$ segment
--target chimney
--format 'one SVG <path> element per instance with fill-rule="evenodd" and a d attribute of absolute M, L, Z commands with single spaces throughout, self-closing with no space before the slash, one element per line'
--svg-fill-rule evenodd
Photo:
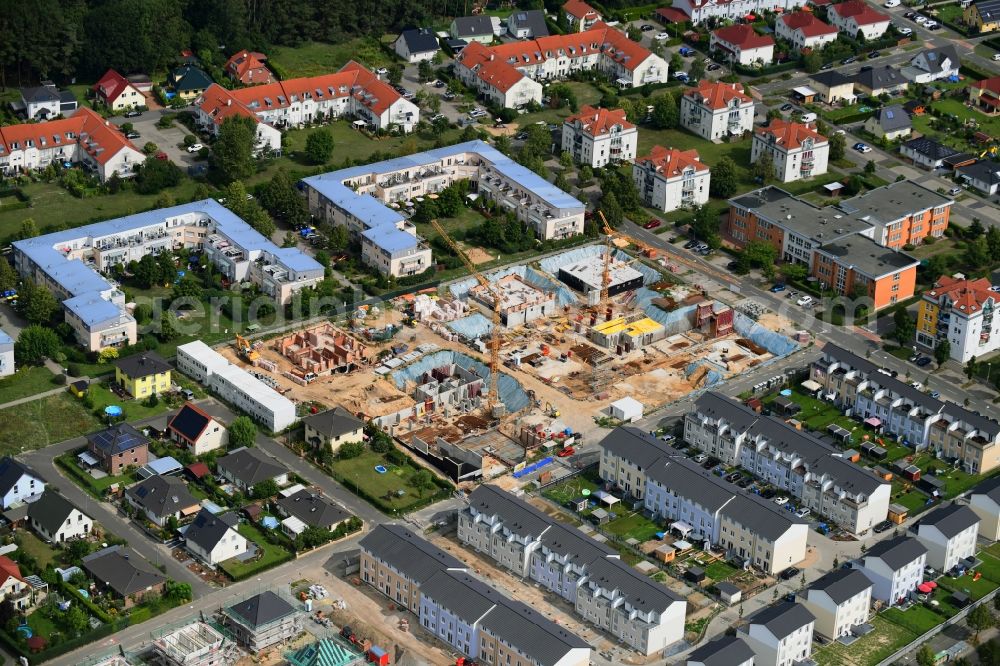
<path fill-rule="evenodd" d="M 232 98 L 227 98 L 226 106 L 231 106 L 232 102 Z"/>

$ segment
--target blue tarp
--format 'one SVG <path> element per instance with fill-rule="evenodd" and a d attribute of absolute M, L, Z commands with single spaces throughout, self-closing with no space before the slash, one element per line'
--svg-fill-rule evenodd
<path fill-rule="evenodd" d="M 551 464 L 554 460 L 554 458 L 548 457 L 525 467 L 521 470 L 513 473 L 514 478 L 519 478 L 532 473 L 545 466 Z"/>
<path fill-rule="evenodd" d="M 779 333 L 769 330 L 741 312 L 736 312 L 734 319 L 734 328 L 737 334 L 752 341 L 762 347 L 775 356 L 780 357 L 786 356 L 796 350 L 800 346 L 795 341 Z"/>
<path fill-rule="evenodd" d="M 472 340 L 486 337 L 492 332 L 492 322 L 479 312 L 466 317 L 445 324 L 449 329 L 467 340 Z"/>
<path fill-rule="evenodd" d="M 276 529 L 280 524 L 276 517 L 270 516 L 266 516 L 261 520 L 261 524 L 268 529 Z"/>
<path fill-rule="evenodd" d="M 425 373 L 444 365 L 455 363 L 477 374 L 488 382 L 490 374 L 489 367 L 485 364 L 459 352 L 444 350 L 432 354 L 426 355 L 413 363 L 391 373 L 390 376 L 400 390 L 404 390 L 408 382 L 416 382 Z M 530 401 L 528 395 L 514 378 L 501 372 L 498 378 L 498 386 L 499 398 L 509 413 L 517 412 L 527 407 Z"/>

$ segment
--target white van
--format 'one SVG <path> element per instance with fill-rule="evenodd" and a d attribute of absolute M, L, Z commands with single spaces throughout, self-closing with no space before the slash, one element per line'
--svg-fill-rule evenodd
<path fill-rule="evenodd" d="M 888 8 L 892 8 L 896 7 L 900 5 L 900 0 L 888 0 L 884 3 L 884 7 Z"/>
<path fill-rule="evenodd" d="M 812 112 L 802 114 L 801 118 L 801 122 L 806 123 L 813 122 L 817 120 L 817 114 Z"/>

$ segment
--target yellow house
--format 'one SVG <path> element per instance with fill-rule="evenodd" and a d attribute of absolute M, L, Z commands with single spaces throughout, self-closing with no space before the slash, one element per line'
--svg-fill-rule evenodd
<path fill-rule="evenodd" d="M 211 77 L 201 69 L 192 65 L 184 65 L 172 71 L 168 77 L 168 86 L 181 99 L 189 101 L 195 99 L 206 91 L 213 83 Z"/>
<path fill-rule="evenodd" d="M 924 345 L 933 347 L 936 341 L 938 318 L 940 312 L 940 308 L 938 304 L 929 298 L 923 298 L 919 305 L 916 326 L 916 338 L 918 342 Z"/>
<path fill-rule="evenodd" d="M 93 87 L 95 98 L 112 111 L 122 111 L 132 108 L 146 106 L 147 102 L 144 95 L 123 76 L 113 69 L 109 69 L 105 74 Z"/>
<path fill-rule="evenodd" d="M 963 17 L 963 21 L 967 25 L 976 27 L 979 33 L 986 33 L 996 31 L 1000 25 L 1000 0 L 980 0 L 975 2 L 965 9 Z"/>
<path fill-rule="evenodd" d="M 153 352 L 145 352 L 115 361 L 116 371 L 115 381 L 136 399 L 144 399 L 153 394 L 165 393 L 171 389 L 171 373 L 172 367 L 161 357 Z"/>

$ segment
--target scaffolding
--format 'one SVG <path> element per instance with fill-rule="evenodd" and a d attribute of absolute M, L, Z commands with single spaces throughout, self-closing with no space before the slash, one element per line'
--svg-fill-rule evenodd
<path fill-rule="evenodd" d="M 227 666 L 235 663 L 243 655 L 236 644 L 228 639 L 218 630 L 201 621 L 195 621 L 163 635 L 153 642 L 154 661 L 164 666 Z"/>

